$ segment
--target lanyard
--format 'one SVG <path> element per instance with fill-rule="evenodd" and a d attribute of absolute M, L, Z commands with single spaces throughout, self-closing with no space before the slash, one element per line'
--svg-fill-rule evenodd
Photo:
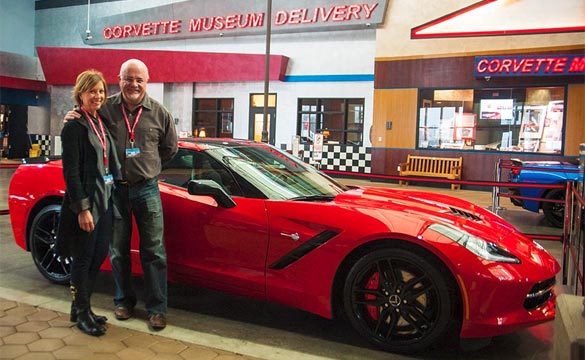
<path fill-rule="evenodd" d="M 121 106 L 123 114 L 129 134 L 131 144 L 134 144 L 135 137 L 135 133 L 134 131 L 139 121 L 143 109 L 141 106 L 139 109 L 134 122 L 133 126 L 131 128 L 130 124 L 125 108 L 123 104 L 121 104 Z"/>
<path fill-rule="evenodd" d="M 104 167 L 107 175 L 108 172 L 108 162 L 107 153 L 106 134 L 104 128 L 103 123 L 98 113 L 96 117 L 98 123 L 100 127 L 100 132 L 99 132 L 86 109 L 82 105 L 81 109 L 84 113 L 87 119 L 90 126 L 97 137 L 102 147 L 103 151 L 103 157 Z"/>

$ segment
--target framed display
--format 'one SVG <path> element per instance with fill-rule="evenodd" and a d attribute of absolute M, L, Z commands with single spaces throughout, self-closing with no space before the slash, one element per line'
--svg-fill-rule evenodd
<path fill-rule="evenodd" d="M 459 127 L 457 128 L 456 129 L 456 140 L 474 140 L 476 136 L 475 133 L 475 127 Z"/>
<path fill-rule="evenodd" d="M 455 140 L 475 140 L 476 136 L 476 115 L 473 113 L 457 113 L 455 116 Z"/>
<path fill-rule="evenodd" d="M 544 127 L 544 122 L 547 108 L 544 106 L 528 106 L 524 108 L 523 117 L 520 132 L 519 139 L 540 139 L 542 135 Z"/>

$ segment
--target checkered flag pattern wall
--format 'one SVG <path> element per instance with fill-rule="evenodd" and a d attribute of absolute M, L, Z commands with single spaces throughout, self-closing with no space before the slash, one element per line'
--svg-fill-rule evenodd
<path fill-rule="evenodd" d="M 45 156 L 49 156 L 50 154 L 50 146 L 51 144 L 50 139 L 50 135 L 38 134 L 30 134 L 31 142 L 31 144 L 39 144 L 40 146 L 41 151 L 41 155 Z"/>
<path fill-rule="evenodd" d="M 359 173 L 371 173 L 371 148 L 356 146 L 334 145 L 324 145 L 320 165 L 321 170 L 328 170 Z M 299 155 L 302 160 L 307 163 L 312 163 L 312 153 L 313 149 L 312 145 L 303 145 L 299 152 Z"/>

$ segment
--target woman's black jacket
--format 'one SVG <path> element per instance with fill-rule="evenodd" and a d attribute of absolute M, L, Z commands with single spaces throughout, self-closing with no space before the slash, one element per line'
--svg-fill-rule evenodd
<path fill-rule="evenodd" d="M 94 220 L 94 224 L 98 223 L 100 217 L 113 203 L 110 199 L 112 195 L 114 184 L 108 185 L 104 182 L 105 171 L 102 146 L 87 120 L 83 113 L 80 119 L 67 121 L 61 133 L 63 173 L 66 185 L 66 192 L 63 200 L 57 237 L 57 253 L 62 256 L 76 256 L 86 247 L 90 238 L 90 233 L 83 231 L 78 225 L 78 215 L 82 210 L 90 209 Z M 107 148 L 109 173 L 113 175 L 114 180 L 121 179 L 120 166 L 112 138 L 104 124 L 107 141 Z M 113 214 L 118 214 L 115 208 Z M 98 132 L 100 125 L 96 125 Z"/>

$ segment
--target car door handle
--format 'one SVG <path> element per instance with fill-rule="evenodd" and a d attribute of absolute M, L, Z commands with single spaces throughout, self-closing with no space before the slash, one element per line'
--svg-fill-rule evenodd
<path fill-rule="evenodd" d="M 301 238 L 300 237 L 298 233 L 289 234 L 281 232 L 280 235 L 284 236 L 289 237 L 295 241 L 297 241 Z"/>

